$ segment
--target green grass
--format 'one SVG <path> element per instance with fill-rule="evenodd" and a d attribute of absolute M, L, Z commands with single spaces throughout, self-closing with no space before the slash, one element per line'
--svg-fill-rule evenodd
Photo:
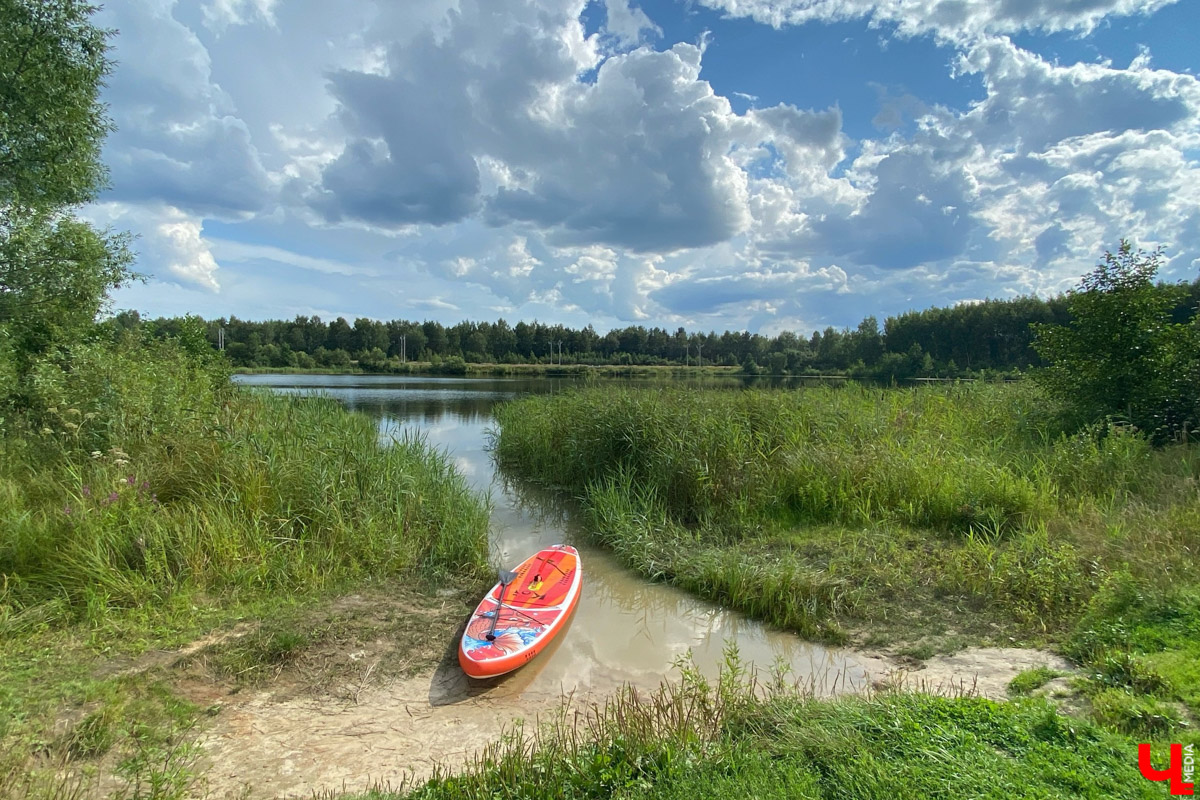
<path fill-rule="evenodd" d="M 1064 675 L 1066 673 L 1044 666 L 1023 670 L 1009 682 L 1008 689 L 1009 693 L 1015 695 L 1027 695 L 1055 679 Z"/>
<path fill-rule="evenodd" d="M 444 773 L 404 796 L 426 800 L 473 800 L 477 798 L 688 798 L 701 797 L 858 799 L 907 797 L 1050 798 L 1158 797 L 1162 791 L 1137 773 L 1135 744 L 1093 725 L 1059 715 L 1048 702 L 1038 699 L 1003 702 L 902 693 L 826 701 L 813 699 L 780 684 L 761 686 L 734 672 L 711 685 L 685 670 L 684 678 L 649 695 L 624 694 L 531 732 L 518 729 L 459 774 Z M 365 797 L 383 798 L 396 796 L 377 791 Z"/>

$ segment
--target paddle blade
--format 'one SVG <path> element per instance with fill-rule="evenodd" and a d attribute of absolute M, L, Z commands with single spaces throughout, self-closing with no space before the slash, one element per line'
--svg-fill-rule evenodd
<path fill-rule="evenodd" d="M 506 586 L 516 578 L 517 574 L 515 571 L 505 570 L 499 570 L 499 581 L 502 586 Z"/>

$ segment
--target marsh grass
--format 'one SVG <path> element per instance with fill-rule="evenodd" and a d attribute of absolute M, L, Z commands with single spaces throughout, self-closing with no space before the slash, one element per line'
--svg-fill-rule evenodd
<path fill-rule="evenodd" d="M 176 590 L 309 591 L 354 577 L 481 569 L 486 557 L 487 506 L 470 492 L 445 455 L 414 439 L 382 444 L 371 421 L 345 412 L 330 400 L 254 394 L 238 396 L 195 426 L 93 457 L 64 457 L 29 469 L 18 462 L 0 470 L 0 494 L 4 499 L 0 525 L 0 631 L 29 624 L 29 615 L 70 612 L 85 615 L 159 601 Z"/>

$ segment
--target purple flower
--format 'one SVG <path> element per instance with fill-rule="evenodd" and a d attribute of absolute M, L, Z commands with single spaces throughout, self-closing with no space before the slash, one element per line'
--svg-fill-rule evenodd
<path fill-rule="evenodd" d="M 150 485 L 148 481 L 143 481 L 140 487 L 142 491 L 149 491 Z"/>
<path fill-rule="evenodd" d="M 116 502 L 119 498 L 118 492 L 112 491 L 106 500 L 107 503 L 112 503 Z"/>
<path fill-rule="evenodd" d="M 82 488 L 82 495 L 85 497 L 91 497 L 91 491 L 90 486 L 84 485 Z"/>
<path fill-rule="evenodd" d="M 65 505 L 63 509 L 63 513 L 67 515 L 69 515 L 72 513 L 72 509 L 69 505 Z"/>

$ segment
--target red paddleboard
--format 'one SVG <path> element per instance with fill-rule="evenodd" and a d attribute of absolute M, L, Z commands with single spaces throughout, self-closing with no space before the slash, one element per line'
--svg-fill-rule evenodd
<path fill-rule="evenodd" d="M 496 677 L 516 669 L 533 659 L 561 631 L 578 601 L 581 585 L 581 566 L 578 552 L 569 545 L 554 545 L 533 555 L 513 571 L 515 575 L 509 583 L 495 585 L 473 612 L 460 643 L 459 662 L 466 674 L 474 678 Z"/>

